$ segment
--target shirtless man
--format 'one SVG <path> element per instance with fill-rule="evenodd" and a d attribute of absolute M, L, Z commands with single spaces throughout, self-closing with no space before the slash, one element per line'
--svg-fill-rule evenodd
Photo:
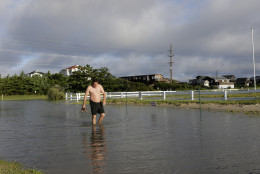
<path fill-rule="evenodd" d="M 100 117 L 98 123 L 99 124 L 101 123 L 105 116 L 104 108 L 103 107 L 106 103 L 106 94 L 102 86 L 103 85 L 98 84 L 98 80 L 95 78 L 93 78 L 92 83 L 91 85 L 87 87 L 84 99 L 84 102 L 82 106 L 82 110 L 86 110 L 85 104 L 86 106 L 86 100 L 89 93 L 90 95 L 90 104 L 92 116 L 92 124 L 95 125 L 96 125 L 96 117 L 98 112 L 100 115 Z M 101 102 L 101 92 L 103 95 L 103 102 Z"/>

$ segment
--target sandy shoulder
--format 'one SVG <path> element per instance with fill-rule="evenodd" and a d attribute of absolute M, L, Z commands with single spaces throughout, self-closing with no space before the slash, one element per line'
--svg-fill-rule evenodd
<path fill-rule="evenodd" d="M 255 112 L 260 113 L 260 104 L 244 105 L 241 104 L 237 105 L 233 104 L 227 105 L 229 104 L 225 105 L 215 104 L 209 103 L 211 104 L 201 104 L 201 109 L 217 110 L 226 111 L 243 112 Z M 188 104 L 183 104 L 178 107 L 184 108 L 200 109 L 200 105 L 196 103 L 192 103 Z"/>

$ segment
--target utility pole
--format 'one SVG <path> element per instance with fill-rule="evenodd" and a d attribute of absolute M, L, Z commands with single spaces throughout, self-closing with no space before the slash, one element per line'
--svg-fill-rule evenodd
<path fill-rule="evenodd" d="M 170 70 L 169 68 L 170 72 L 170 83 L 172 83 L 173 77 L 172 79 L 173 69 L 173 60 L 172 60 L 174 55 L 172 53 L 172 44 L 170 44 L 170 51 L 169 49 L 170 53 L 170 56 L 169 54 L 170 60 L 169 64 L 170 62 Z"/>
<path fill-rule="evenodd" d="M 254 74 L 254 88 L 256 91 L 256 85 L 255 72 L 255 63 L 254 50 L 254 45 L 253 32 L 253 26 L 251 26 L 252 36 L 252 48 L 253 56 L 253 60 Z"/>

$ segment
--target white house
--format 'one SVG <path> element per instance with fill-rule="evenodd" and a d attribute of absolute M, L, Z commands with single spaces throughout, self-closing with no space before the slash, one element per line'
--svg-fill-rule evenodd
<path fill-rule="evenodd" d="M 74 72 L 80 70 L 78 69 L 79 65 L 75 65 L 70 67 L 69 67 L 61 70 L 60 73 L 61 74 L 65 76 L 69 76 Z"/>
<path fill-rule="evenodd" d="M 41 72 L 37 71 L 39 70 L 35 70 L 27 74 L 27 76 L 31 77 L 36 75 L 42 77 L 42 75 L 45 73 Z"/>
<path fill-rule="evenodd" d="M 221 89 L 228 89 L 226 88 L 234 89 L 234 82 L 230 82 L 230 79 L 229 79 L 225 77 L 215 77 L 214 80 L 215 78 L 215 83 L 218 88 Z"/>

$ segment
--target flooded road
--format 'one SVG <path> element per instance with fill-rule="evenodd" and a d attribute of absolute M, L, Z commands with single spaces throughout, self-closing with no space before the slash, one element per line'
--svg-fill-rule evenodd
<path fill-rule="evenodd" d="M 232 114 L 221 112 L 214 112 L 203 110 L 201 116 L 199 110 L 178 109 L 173 107 L 135 106 L 115 105 L 105 105 L 106 116 L 101 126 L 92 126 L 90 113 L 80 113 L 81 105 L 63 102 L 51 102 L 38 100 L 36 101 L 0 101 L 0 159 L 15 161 L 22 163 L 27 167 L 39 169 L 53 174 L 96 173 L 192 173 L 260 173 L 260 117 L 251 117 L 241 114 Z"/>

